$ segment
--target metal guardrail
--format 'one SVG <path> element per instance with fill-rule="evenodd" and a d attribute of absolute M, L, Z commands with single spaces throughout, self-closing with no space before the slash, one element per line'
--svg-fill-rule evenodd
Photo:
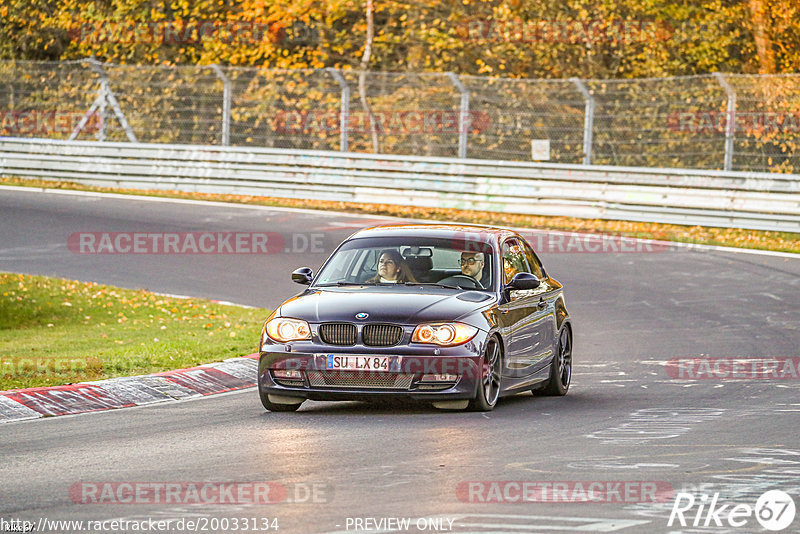
<path fill-rule="evenodd" d="M 608 219 L 800 232 L 800 175 L 596 166 L 381 155 L 354 153 L 237 147 L 70 141 L 22 138 L 0 138 L 0 171 L 2 175 L 64 180 L 99 186 L 312 199 L 481 210 L 512 213 Z"/>

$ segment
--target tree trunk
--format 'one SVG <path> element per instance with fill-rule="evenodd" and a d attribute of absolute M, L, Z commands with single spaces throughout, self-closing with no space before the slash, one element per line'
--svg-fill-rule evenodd
<path fill-rule="evenodd" d="M 374 153 L 379 153 L 379 142 L 376 122 L 371 109 L 366 99 L 366 75 L 369 65 L 374 35 L 373 8 L 373 0 L 367 0 L 366 5 L 366 11 L 367 29 L 365 47 L 361 63 L 361 68 L 359 76 L 359 94 L 362 107 L 367 114 L 369 119 L 373 150 Z"/>
<path fill-rule="evenodd" d="M 760 74 L 773 74 L 775 71 L 775 61 L 774 52 L 771 41 L 767 32 L 767 28 L 769 24 L 769 19 L 764 0 L 749 0 L 748 5 L 751 14 L 753 27 L 753 32 L 760 66 L 759 71 Z"/>

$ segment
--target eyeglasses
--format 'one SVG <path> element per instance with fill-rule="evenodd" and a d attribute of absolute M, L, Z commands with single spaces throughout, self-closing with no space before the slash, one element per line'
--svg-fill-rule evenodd
<path fill-rule="evenodd" d="M 468 258 L 470 259 L 460 259 L 459 262 L 460 265 L 473 265 L 477 262 L 479 261 L 483 261 L 483 260 L 472 258 Z"/>
<path fill-rule="evenodd" d="M 387 260 L 383 261 L 379 261 L 378 263 L 379 267 L 381 265 L 393 265 L 396 263 L 392 260 Z"/>

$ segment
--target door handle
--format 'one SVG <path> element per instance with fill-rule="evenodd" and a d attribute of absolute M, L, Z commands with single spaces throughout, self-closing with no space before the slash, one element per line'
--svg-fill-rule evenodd
<path fill-rule="evenodd" d="M 542 299 L 544 298 L 540 298 L 540 300 L 537 305 L 538 308 L 540 309 L 544 309 L 547 305 L 547 303 Z"/>

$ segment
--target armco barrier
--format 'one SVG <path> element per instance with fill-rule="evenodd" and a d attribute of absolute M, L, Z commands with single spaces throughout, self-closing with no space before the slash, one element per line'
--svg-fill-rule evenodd
<path fill-rule="evenodd" d="M 514 213 L 608 219 L 800 232 L 800 176 L 783 174 L 593 166 L 381 155 L 372 154 L 212 146 L 91 142 L 20 138 L 0 138 L 0 173 L 4 175 L 66 180 L 92 185 L 144 189 L 164 189 L 199 192 L 470 209 Z"/>

